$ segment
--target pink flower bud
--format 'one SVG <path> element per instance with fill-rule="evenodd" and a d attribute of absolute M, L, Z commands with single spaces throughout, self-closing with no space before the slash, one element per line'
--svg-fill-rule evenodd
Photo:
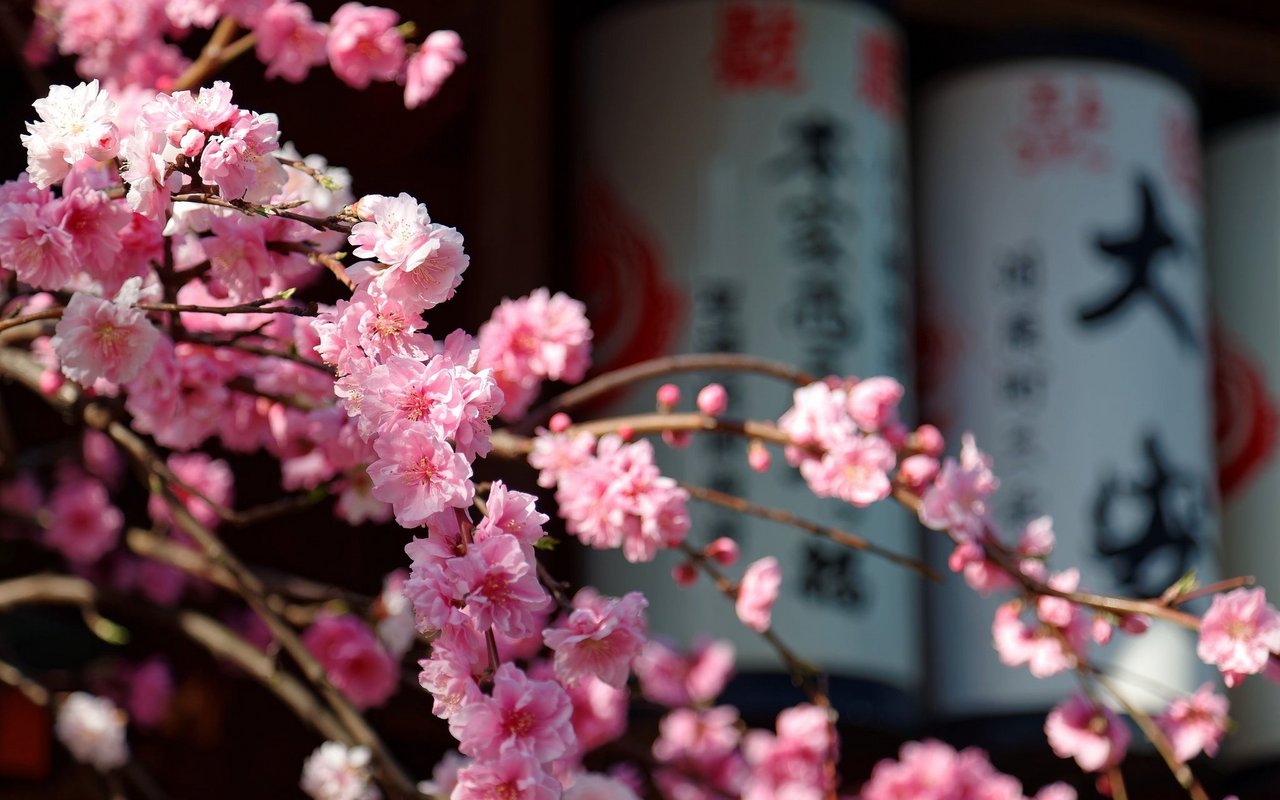
<path fill-rule="evenodd" d="M 681 588 L 689 588 L 695 583 L 698 577 L 698 572 L 695 566 L 690 562 L 686 562 L 676 565 L 672 570 L 672 577 L 676 584 Z"/>
<path fill-rule="evenodd" d="M 688 431 L 673 431 L 669 430 L 662 432 L 661 436 L 663 441 L 669 446 L 676 449 L 682 449 L 688 446 L 692 439 L 692 432 Z"/>
<path fill-rule="evenodd" d="M 927 455 L 938 457 L 942 454 L 945 448 L 945 441 L 940 431 L 934 426 L 927 423 L 918 427 L 914 434 L 914 444 L 916 449 Z"/>
<path fill-rule="evenodd" d="M 617 435 L 625 442 L 633 441 L 635 434 L 634 428 L 630 425 L 620 425 L 617 431 Z"/>
<path fill-rule="evenodd" d="M 1149 629 L 1150 619 L 1144 615 L 1128 615 L 1120 618 L 1120 629 L 1134 636 L 1143 634 Z"/>
<path fill-rule="evenodd" d="M 42 392 L 48 395 L 54 394 L 63 384 L 63 376 L 59 372 L 52 370 L 46 370 L 40 375 L 39 387 Z"/>
<path fill-rule="evenodd" d="M 568 429 L 572 423 L 571 417 L 563 412 L 559 412 L 552 416 L 549 422 L 549 428 L 552 432 L 559 433 Z"/>
<path fill-rule="evenodd" d="M 714 560 L 722 566 L 731 566 L 739 560 L 740 550 L 736 541 L 727 537 L 719 537 L 704 548 L 704 555 Z"/>
<path fill-rule="evenodd" d="M 930 484 L 939 471 L 939 464 L 936 458 L 923 454 L 917 454 L 904 459 L 899 467 L 898 478 L 913 490 L 919 492 Z"/>
<path fill-rule="evenodd" d="M 763 473 L 769 470 L 771 463 L 771 454 L 767 446 L 761 441 L 757 439 L 752 441 L 749 445 L 747 455 L 748 463 L 753 470 L 759 473 Z"/>
<path fill-rule="evenodd" d="M 663 412 L 669 412 L 679 403 L 681 395 L 679 387 L 671 383 L 666 383 L 659 387 L 656 393 L 656 397 L 658 409 Z"/>
<path fill-rule="evenodd" d="M 704 414 L 711 416 L 718 416 L 724 413 L 727 408 L 728 402 L 727 392 L 721 384 L 713 383 L 702 388 L 699 392 L 696 400 L 698 409 Z"/>
<path fill-rule="evenodd" d="M 1112 637 L 1113 629 L 1112 625 L 1107 620 L 1100 616 L 1095 616 L 1092 621 L 1091 628 L 1091 637 L 1095 643 L 1101 646 L 1108 644 Z"/>

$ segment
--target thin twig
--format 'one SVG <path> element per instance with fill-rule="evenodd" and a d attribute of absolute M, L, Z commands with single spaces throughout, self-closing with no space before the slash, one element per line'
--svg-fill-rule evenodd
<path fill-rule="evenodd" d="M 1123 598 L 1086 592 L 1060 590 L 1025 573 L 1011 554 L 992 540 L 983 543 L 985 553 L 990 560 L 1028 591 L 1034 594 L 1061 598 L 1079 605 L 1122 616 L 1135 615 L 1145 615 L 1170 621 L 1194 631 L 1199 631 L 1200 619 L 1194 615 L 1174 609 L 1158 601 Z M 920 506 L 920 498 L 909 490 L 899 485 L 895 486 L 893 497 L 906 507 L 917 513 Z"/>
<path fill-rule="evenodd" d="M 531 412 L 520 427 L 521 432 L 530 433 L 535 425 L 543 423 L 556 413 L 568 411 L 625 386 L 646 380 L 685 372 L 718 371 L 750 372 L 775 378 L 801 386 L 814 382 L 815 377 L 786 363 L 766 360 L 747 355 L 728 353 L 709 353 L 668 356 L 649 360 L 605 373 L 581 384 L 551 399 Z"/>
<path fill-rule="evenodd" d="M 210 205 L 235 210 L 250 216 L 271 217 L 278 217 L 299 222 L 317 230 L 339 232 L 347 235 L 353 227 L 350 223 L 336 217 L 318 217 L 301 214 L 279 206 L 257 204 L 239 200 L 228 200 L 215 195 L 196 192 L 174 194 L 171 201 Z"/>
<path fill-rule="evenodd" d="M 183 609 L 169 610 L 162 607 L 128 600 L 122 596 L 104 592 L 83 579 L 65 575 L 37 574 L 0 582 L 0 613 L 27 604 L 64 605 L 94 608 L 103 607 L 115 614 L 146 619 L 175 628 L 214 655 L 235 664 L 282 700 L 301 719 L 326 738 L 342 741 L 351 741 L 337 721 L 302 684 L 289 674 L 279 671 L 274 660 L 215 620 L 199 613 Z"/>
<path fill-rule="evenodd" d="M 0 331 L 4 331 L 21 325 L 36 321 L 58 319 L 62 316 L 64 309 L 60 306 L 55 306 L 42 310 L 0 320 Z"/>
<path fill-rule="evenodd" d="M 180 313 L 207 313 L 221 315 L 281 313 L 298 316 L 313 316 L 313 310 L 304 307 L 291 305 L 267 305 L 278 298 L 265 298 L 267 299 L 231 306 L 215 306 L 169 303 L 138 303 L 135 307 L 145 311 Z"/>
<path fill-rule="evenodd" d="M 755 503 L 739 496 L 679 481 L 679 486 L 695 499 L 721 506 L 743 514 L 755 516 L 790 526 L 827 540 L 881 557 L 935 581 L 942 581 L 941 574 L 924 562 L 879 546 L 858 535 L 840 529 L 822 525 L 785 510 Z"/>
<path fill-rule="evenodd" d="M 249 49 L 254 43 L 253 34 L 248 34 L 233 42 L 232 40 L 237 28 L 236 20 L 229 16 L 222 19 L 197 58 L 175 81 L 172 91 L 190 90 L 199 86 L 210 76 L 223 66 Z"/>
<path fill-rule="evenodd" d="M 1096 671 L 1091 673 L 1092 678 L 1115 699 L 1135 722 L 1149 741 L 1154 745 L 1175 778 L 1194 800 L 1210 800 L 1208 795 L 1188 765 L 1178 760 L 1171 742 L 1156 722 L 1145 712 L 1135 706 L 1113 685 L 1108 677 Z"/>
<path fill-rule="evenodd" d="M 759 439 L 784 446 L 798 446 L 772 422 L 732 419 L 695 413 L 652 413 L 595 419 L 569 427 L 567 433 L 584 431 L 597 436 L 625 431 L 637 436 L 658 434 L 667 431 L 700 432 Z M 533 439 L 504 429 L 494 430 L 491 440 L 493 454 L 502 458 L 522 458 L 532 451 Z"/>
<path fill-rule="evenodd" d="M 238 593 L 263 620 L 274 636 L 324 698 L 355 743 L 368 747 L 372 753 L 385 786 L 398 796 L 415 798 L 418 794 L 414 784 L 365 719 L 345 695 L 331 685 L 323 668 L 302 642 L 291 626 L 271 608 L 265 596 L 262 582 L 237 559 L 215 533 L 194 518 L 169 487 L 183 484 L 146 442 L 129 428 L 114 418 L 112 409 L 96 401 L 85 402 L 78 389 L 68 381 L 51 393 L 40 392 L 41 368 L 26 354 L 6 348 L 0 350 L 0 370 L 23 383 L 56 408 L 68 413 L 78 410 L 85 423 L 107 434 L 142 469 L 152 476 L 151 489 L 165 501 L 175 524 L 197 541 L 212 562 L 227 569 L 239 586 Z"/>

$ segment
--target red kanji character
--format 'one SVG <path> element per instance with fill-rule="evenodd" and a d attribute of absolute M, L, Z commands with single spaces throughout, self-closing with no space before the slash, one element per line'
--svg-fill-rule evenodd
<path fill-rule="evenodd" d="M 1164 121 L 1164 154 L 1166 165 L 1172 176 L 1175 184 L 1187 198 L 1197 203 L 1201 201 L 1201 183 L 1200 154 L 1197 134 L 1191 121 L 1185 113 L 1176 111 L 1166 113 Z"/>
<path fill-rule="evenodd" d="M 1087 129 L 1097 129 L 1105 125 L 1105 112 L 1098 87 L 1091 82 L 1084 82 L 1077 88 L 1076 105 L 1077 126 Z"/>
<path fill-rule="evenodd" d="M 722 86 L 735 90 L 783 89 L 792 90 L 798 88 L 797 54 L 800 36 L 800 26 L 792 6 L 773 3 L 730 2 L 722 6 L 715 55 L 717 79 Z"/>
<path fill-rule="evenodd" d="M 1031 84 L 1027 99 L 1030 106 L 1031 118 L 1036 124 L 1042 124 L 1052 121 L 1057 115 L 1059 108 L 1060 91 L 1055 83 L 1050 79 L 1040 79 Z"/>
<path fill-rule="evenodd" d="M 901 55 L 898 42 L 888 32 L 876 31 L 861 38 L 856 79 L 860 96 L 875 110 L 891 120 L 900 118 L 902 111 L 902 100 L 900 88 Z"/>

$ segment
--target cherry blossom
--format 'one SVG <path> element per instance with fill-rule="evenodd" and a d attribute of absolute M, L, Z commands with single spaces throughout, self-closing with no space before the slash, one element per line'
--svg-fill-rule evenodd
<path fill-rule="evenodd" d="M 54 728 L 57 738 L 77 760 L 91 765 L 102 772 L 123 767 L 130 756 L 125 736 L 126 717 L 110 700 L 82 692 L 73 692 L 60 703 Z"/>
<path fill-rule="evenodd" d="M 1202 660 L 1220 668 L 1228 686 L 1234 686 L 1247 675 L 1259 673 L 1265 668 L 1272 653 L 1280 652 L 1280 613 L 1266 601 L 1265 589 L 1239 589 L 1215 596 L 1201 623 L 1197 653 Z"/>

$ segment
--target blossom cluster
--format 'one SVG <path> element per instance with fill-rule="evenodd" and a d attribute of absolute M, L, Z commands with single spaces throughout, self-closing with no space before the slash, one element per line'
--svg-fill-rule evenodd
<path fill-rule="evenodd" d="M 402 25 L 398 14 L 391 9 L 349 2 L 338 8 L 327 23 L 316 21 L 307 3 L 281 0 L 42 0 L 36 4 L 36 23 L 23 53 L 30 62 L 44 63 L 54 52 L 76 57 L 76 70 L 85 78 L 100 79 L 114 91 L 152 90 L 169 91 L 193 65 L 178 46 L 193 30 L 212 28 L 221 21 L 244 29 L 269 78 L 278 77 L 295 83 L 304 80 L 312 68 L 327 63 L 340 80 L 360 90 L 374 81 L 396 81 L 403 85 L 405 106 L 414 108 L 433 96 L 465 56 L 459 36 L 451 30 L 434 31 L 418 44 L 407 43 L 413 27 Z"/>

